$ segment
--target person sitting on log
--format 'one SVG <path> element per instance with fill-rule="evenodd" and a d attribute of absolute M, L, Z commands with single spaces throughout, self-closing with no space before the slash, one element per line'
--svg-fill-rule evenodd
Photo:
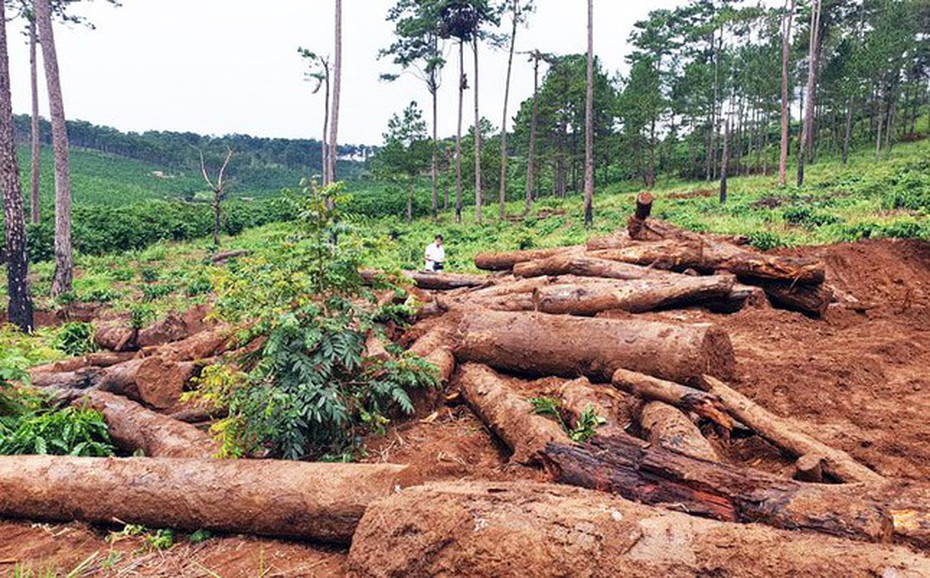
<path fill-rule="evenodd" d="M 443 270 L 445 258 L 445 252 L 443 246 L 443 238 L 441 234 L 437 234 L 433 243 L 429 244 L 425 250 L 425 271 L 438 272 Z"/>

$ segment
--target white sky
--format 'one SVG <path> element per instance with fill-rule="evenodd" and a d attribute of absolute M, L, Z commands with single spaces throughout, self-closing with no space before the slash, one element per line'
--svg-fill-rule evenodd
<path fill-rule="evenodd" d="M 303 80 L 304 64 L 296 52 L 299 45 L 325 55 L 333 50 L 333 0 L 126 0 L 120 9 L 98 0 L 81 3 L 77 11 L 96 24 L 96 30 L 55 25 L 67 117 L 128 131 L 167 130 L 214 134 L 243 133 L 266 137 L 319 138 L 322 124 L 322 94 L 311 95 L 311 85 Z M 430 107 L 425 85 L 408 75 L 393 83 L 379 82 L 379 74 L 391 70 L 390 61 L 376 59 L 377 51 L 392 42 L 391 25 L 383 20 L 393 0 L 343 0 L 343 80 L 339 141 L 345 143 L 379 144 L 390 115 L 403 109 L 412 98 L 418 100 L 427 117 Z M 530 16 L 529 27 L 518 30 L 517 50 L 539 49 L 559 54 L 585 51 L 586 0 L 537 0 L 537 12 Z M 683 0 L 595 0 L 595 51 L 609 72 L 623 69 L 633 22 L 644 18 L 651 9 L 677 6 Z M 500 125 L 506 67 L 506 51 L 481 53 L 481 114 Z M 28 50 L 20 35 L 21 22 L 8 24 L 15 113 L 29 113 Z M 439 131 L 442 136 L 454 132 L 456 112 L 455 61 L 447 66 L 439 103 Z M 525 56 L 515 55 L 509 114 L 512 118 L 520 102 L 532 94 L 532 70 Z M 473 120 L 470 90 L 466 95 L 465 125 Z M 47 116 L 42 80 L 42 115 Z"/>

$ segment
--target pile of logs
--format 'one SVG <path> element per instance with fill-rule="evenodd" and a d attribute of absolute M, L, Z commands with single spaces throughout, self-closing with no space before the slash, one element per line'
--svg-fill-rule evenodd
<path fill-rule="evenodd" d="M 544 468 L 554 484 L 492 484 L 477 482 L 420 486 L 396 492 L 419 478 L 396 465 L 348 465 L 214 460 L 220 448 L 203 430 L 176 418 L 196 413 L 181 402 L 181 393 L 199 368 L 230 348 L 229 328 L 213 327 L 157 346 L 139 347 L 140 334 L 127 341 L 135 351 L 100 353 L 32 370 L 34 384 L 63 390 L 66 400 L 101 410 L 115 441 L 126 451 L 150 457 L 99 460 L 43 457 L 0 458 L 0 515 L 47 520 L 127 521 L 149 525 L 287 536 L 351 544 L 349 570 L 358 576 L 545 573 L 571 575 L 817 574 L 928 575 L 930 559 L 913 550 L 930 550 L 930 487 L 888 479 L 812 434 L 813 428 L 767 411 L 727 384 L 740 378 L 728 332 L 713 324 L 645 320 L 636 313 L 694 305 L 722 312 L 772 304 L 819 317 L 833 297 L 821 262 L 768 255 L 749 249 L 743 239 L 694 234 L 649 218 L 652 197 L 642 194 L 625 231 L 582 246 L 478 255 L 475 264 L 493 274 L 407 273 L 411 292 L 423 304 L 418 327 L 403 344 L 436 367 L 449 399 L 463 399 L 522 466 Z M 794 467 L 778 475 L 727 462 L 721 449 L 734 432 L 756 435 L 796 461 Z M 536 414 L 522 379 L 561 377 L 557 392 L 561 421 Z M 574 443 L 563 426 L 576 427 L 593 412 L 599 424 L 584 443 Z M 444 396 L 432 391 L 415 400 L 420 411 L 432 411 Z M 368 339 L 369 356 L 388 355 L 383 336 L 372 334 Z M 753 553 L 757 569 L 717 545 Z M 402 297 L 392 291 L 383 301 Z"/>

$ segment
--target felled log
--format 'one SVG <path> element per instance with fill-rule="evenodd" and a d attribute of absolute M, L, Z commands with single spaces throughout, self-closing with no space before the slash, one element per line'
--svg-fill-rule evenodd
<path fill-rule="evenodd" d="M 612 375 L 612 385 L 618 389 L 647 400 L 659 401 L 676 407 L 684 411 L 691 412 L 711 420 L 729 430 L 734 426 L 731 418 L 726 414 L 726 409 L 716 396 L 707 392 L 634 371 L 618 368 Z"/>
<path fill-rule="evenodd" d="M 660 401 L 650 401 L 642 406 L 639 413 L 639 421 L 642 431 L 650 441 L 660 447 L 692 457 L 712 461 L 719 461 L 719 456 L 707 439 L 703 436 L 699 428 L 678 408 Z"/>
<path fill-rule="evenodd" d="M 604 282 L 582 285 L 551 285 L 538 288 L 534 294 L 535 309 L 544 313 L 592 316 L 602 311 L 618 309 L 636 313 L 680 305 L 688 305 L 728 297 L 734 285 L 735 278 L 728 275 L 701 277 L 692 277 L 682 275 L 618 282 Z"/>
<path fill-rule="evenodd" d="M 84 367 L 73 371 L 51 372 L 51 371 L 31 373 L 30 382 L 33 387 L 44 389 L 57 389 L 61 390 L 76 389 L 84 389 L 92 387 L 96 382 L 100 374 L 105 370 L 97 367 Z"/>
<path fill-rule="evenodd" d="M 689 243 L 674 239 L 667 239 L 654 242 L 630 244 L 619 248 L 590 251 L 590 256 L 603 259 L 667 270 L 682 271 L 686 269 L 695 269 L 702 272 L 711 272 L 716 268 L 706 260 L 702 246 L 698 243 Z"/>
<path fill-rule="evenodd" d="M 210 259 L 211 263 L 216 264 L 222 264 L 232 259 L 242 256 L 247 256 L 250 251 L 243 249 L 237 249 L 235 250 L 231 250 L 219 252 L 214 255 Z"/>
<path fill-rule="evenodd" d="M 463 274 L 440 272 L 410 271 L 405 271 L 404 275 L 413 281 L 418 288 L 430 290 L 447 290 L 468 287 L 484 287 L 494 282 L 488 275 Z"/>
<path fill-rule="evenodd" d="M 119 394 L 157 409 L 166 409 L 177 403 L 186 385 L 194 374 L 195 366 L 190 362 L 178 362 L 159 355 L 131 360 L 111 367 L 100 373 L 95 379 L 93 385 L 104 391 Z"/>
<path fill-rule="evenodd" d="M 605 421 L 596 429 L 597 435 L 614 435 L 618 433 L 623 433 L 625 425 L 630 422 L 631 412 L 630 404 L 625 397 L 609 386 L 592 384 L 587 378 L 582 377 L 564 383 L 559 390 L 562 408 L 570 414 L 573 425 L 577 426 L 577 422 L 585 411 L 590 410 Z"/>
<path fill-rule="evenodd" d="M 907 482 L 888 482 L 873 484 L 813 484 L 784 479 L 758 470 L 700 460 L 650 444 L 629 436 L 621 435 L 603 438 L 596 436 L 583 445 L 550 444 L 544 453 L 547 466 L 559 482 L 620 494 L 625 498 L 651 504 L 672 504 L 693 514 L 725 521 L 763 523 L 781 528 L 815 531 L 858 540 L 907 543 L 922 548 L 930 548 L 930 492 L 927 487 Z"/>
<path fill-rule="evenodd" d="M 884 477 L 858 462 L 845 452 L 831 447 L 804 432 L 799 426 L 789 420 L 776 416 L 753 402 L 748 398 L 712 376 L 704 376 L 701 382 L 705 389 L 719 401 L 729 414 L 779 448 L 797 457 L 813 453 L 823 459 L 823 471 L 837 480 L 844 482 L 883 482 Z"/>
<path fill-rule="evenodd" d="M 480 269 L 496 271 L 512 269 L 516 263 L 537 260 L 547 258 L 557 254 L 576 252 L 577 253 L 584 250 L 584 246 L 572 246 L 570 247 L 561 247 L 546 249 L 537 249 L 503 252 L 486 252 L 477 254 L 474 259 L 475 266 Z"/>
<path fill-rule="evenodd" d="M 649 577 L 738 576 L 742 577 L 801 576 L 925 576 L 930 574 L 930 558 L 899 546 L 858 542 L 810 533 L 780 530 L 759 525 L 741 525 L 703 519 L 638 504 L 590 490 L 538 483 L 447 482 L 413 487 L 370 505 L 357 528 L 348 557 L 349 574 L 361 578 L 412 576 L 570 576 L 584 578 L 600 576 Z"/>
<path fill-rule="evenodd" d="M 405 466 L 382 464 L 347 464 L 265 460 L 226 460 L 179 458 L 84 458 L 53 456 L 1 456 L 0 461 L 0 516 L 42 521 L 83 521 L 109 524 L 115 520 L 152 527 L 218 531 L 311 539 L 348 544 L 361 516 L 371 501 L 391 494 L 400 482 Z"/>
<path fill-rule="evenodd" d="M 156 413 L 126 398 L 102 391 L 90 390 L 75 398 L 71 405 L 91 408 L 100 412 L 105 420 L 111 437 L 116 445 L 125 451 L 132 453 L 140 450 L 148 457 L 201 458 L 210 458 L 220 454 L 221 446 L 206 433 L 187 423 Z"/>
<path fill-rule="evenodd" d="M 201 305 L 190 309 L 182 314 L 171 312 L 167 314 L 165 318 L 139 331 L 136 341 L 136 345 L 141 348 L 156 346 L 185 339 L 208 329 L 208 324 L 204 322 L 204 317 L 209 313 L 209 306 Z"/>
<path fill-rule="evenodd" d="M 229 327 L 223 326 L 201 332 L 179 341 L 156 347 L 147 347 L 140 352 L 140 357 L 157 356 L 177 361 L 193 361 L 213 357 L 228 350 L 233 346 L 234 340 Z"/>
<path fill-rule="evenodd" d="M 782 281 L 767 281 L 759 283 L 772 303 L 786 309 L 798 311 L 814 317 L 821 317 L 835 298 L 832 288 L 828 284 L 811 285 L 805 285 Z"/>
<path fill-rule="evenodd" d="M 509 313 L 490 311 L 475 311 L 463 318 L 458 331 L 455 353 L 459 360 L 486 364 L 497 369 L 529 375 L 575 377 L 583 375 L 598 381 L 608 382 L 617 368 L 624 367 L 667 379 L 688 382 L 709 371 L 718 376 L 733 375 L 735 361 L 731 342 L 726 331 L 709 324 L 682 325 L 635 319 L 594 319 L 533 313 Z"/>
<path fill-rule="evenodd" d="M 117 319 L 95 323 L 94 334 L 94 342 L 98 348 L 116 352 L 133 351 L 138 349 L 136 342 L 138 334 L 138 329 L 134 329 L 124 324 L 124 320 Z"/>
<path fill-rule="evenodd" d="M 48 364 L 41 365 L 32 367 L 29 372 L 34 380 L 38 374 L 48 374 L 66 372 L 71 372 L 88 367 L 108 367 L 128 360 L 135 356 L 136 352 L 120 352 L 105 351 L 87 354 L 83 356 L 70 358 Z"/>
<path fill-rule="evenodd" d="M 463 393 L 468 404 L 487 426 L 513 451 L 512 460 L 522 464 L 535 464 L 547 443 L 559 441 L 566 442 L 570 440 L 557 423 L 545 417 L 535 414 L 531 403 L 517 394 L 493 371 L 487 367 L 475 364 L 466 364 L 461 367 L 459 381 Z"/>
<path fill-rule="evenodd" d="M 638 279 L 665 275 L 664 271 L 649 268 L 633 264 L 592 257 L 584 255 L 568 254 L 559 254 L 545 259 L 518 263 L 513 267 L 513 273 L 516 277 L 529 278 L 543 276 L 575 275 L 589 277 L 595 277 L 615 279 Z"/>

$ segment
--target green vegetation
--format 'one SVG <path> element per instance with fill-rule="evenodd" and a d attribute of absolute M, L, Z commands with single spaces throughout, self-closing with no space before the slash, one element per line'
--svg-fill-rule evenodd
<path fill-rule="evenodd" d="M 573 442 L 584 442 L 596 434 L 599 426 L 606 422 L 605 418 L 597 415 L 593 406 L 587 405 L 583 410 L 577 421 L 575 427 L 571 427 L 562 416 L 563 409 L 558 399 L 547 397 L 538 397 L 530 399 L 535 414 L 542 415 L 554 418 Z"/>

